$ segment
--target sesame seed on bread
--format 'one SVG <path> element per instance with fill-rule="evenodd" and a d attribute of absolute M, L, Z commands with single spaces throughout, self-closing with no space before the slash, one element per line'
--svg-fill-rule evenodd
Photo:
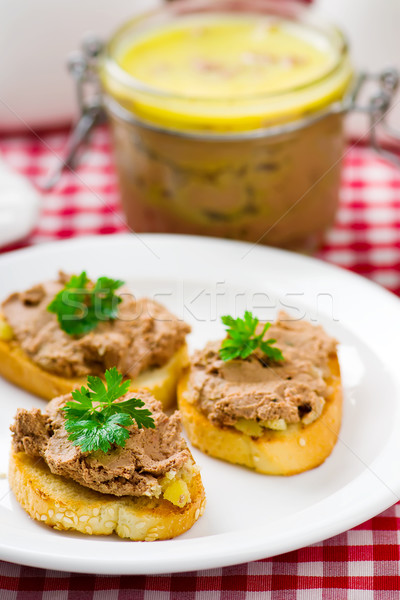
<path fill-rule="evenodd" d="M 189 488 L 191 501 L 181 508 L 164 499 L 145 497 L 132 497 L 128 496 L 118 497 L 94 491 L 66 478 L 52 474 L 42 459 L 33 458 L 22 452 L 12 452 L 10 457 L 9 472 L 9 482 L 17 500 L 32 518 L 58 530 L 71 530 L 90 535 L 109 535 L 115 533 L 120 537 L 138 541 L 150 541 L 174 538 L 188 530 L 205 511 L 205 494 L 200 476 L 197 471 L 190 481 Z"/>

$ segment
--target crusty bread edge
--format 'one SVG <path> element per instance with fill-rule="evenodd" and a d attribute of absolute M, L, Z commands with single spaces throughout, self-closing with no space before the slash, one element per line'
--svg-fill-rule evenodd
<path fill-rule="evenodd" d="M 120 537 L 138 541 L 150 541 L 173 538 L 187 531 L 203 513 L 205 508 L 205 494 L 200 475 L 196 472 L 189 485 L 191 496 L 191 502 L 180 508 L 163 499 L 148 498 L 118 497 L 99 493 L 84 487 L 73 481 L 51 473 L 44 461 L 30 457 L 23 452 L 17 453 L 11 452 L 9 467 L 9 482 L 17 500 L 32 518 L 57 530 L 70 530 L 89 535 L 110 535 L 115 532 Z"/>
<path fill-rule="evenodd" d="M 336 355 L 330 358 L 330 369 L 331 375 L 326 381 L 333 391 L 327 399 L 320 417 L 308 425 L 297 424 L 289 425 L 285 431 L 268 430 L 259 438 L 249 436 L 231 427 L 218 427 L 213 424 L 190 401 L 188 385 L 189 368 L 186 369 L 178 385 L 178 406 L 180 410 L 183 424 L 190 440 L 193 445 L 211 456 L 233 463 L 245 466 L 264 474 L 277 475 L 293 475 L 319 466 L 331 453 L 336 443 L 340 430 L 342 414 L 342 397 L 339 362 Z"/>
<path fill-rule="evenodd" d="M 31 360 L 21 348 L 15 340 L 8 341 L 0 340 L 0 375 L 12 383 L 39 397 L 50 400 L 55 397 L 69 393 L 75 388 L 86 384 L 86 377 L 74 378 L 67 378 L 47 372 Z M 180 348 L 164 366 L 143 372 L 131 382 L 130 390 L 136 390 L 142 388 L 148 389 L 162 404 L 164 409 L 168 409 L 176 403 L 176 386 L 182 370 L 188 364 L 188 354 L 186 344 Z"/>

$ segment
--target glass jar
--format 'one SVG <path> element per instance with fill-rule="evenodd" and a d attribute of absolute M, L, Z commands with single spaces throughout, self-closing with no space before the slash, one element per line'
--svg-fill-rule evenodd
<path fill-rule="evenodd" d="M 332 225 L 337 207 L 344 142 L 343 127 L 343 101 L 350 93 L 353 77 L 346 41 L 337 29 L 315 21 L 304 6 L 285 0 L 258 0 L 242 1 L 222 0 L 188 1 L 178 0 L 162 9 L 135 19 L 117 31 L 105 47 L 99 65 L 103 101 L 111 126 L 122 201 L 128 224 L 137 232 L 188 233 L 232 238 L 309 251 L 318 246 L 326 229 Z"/>

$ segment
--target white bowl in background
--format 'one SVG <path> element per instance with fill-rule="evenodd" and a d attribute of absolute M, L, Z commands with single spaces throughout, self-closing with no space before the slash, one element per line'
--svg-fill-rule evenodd
<path fill-rule="evenodd" d="M 40 202 L 40 194 L 28 180 L 11 169 L 0 158 L 0 247 L 4 246 L 22 239 L 29 234 L 35 225 L 39 214 Z"/>

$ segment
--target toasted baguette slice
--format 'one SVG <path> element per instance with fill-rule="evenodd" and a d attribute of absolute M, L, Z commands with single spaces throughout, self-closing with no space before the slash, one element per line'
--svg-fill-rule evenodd
<path fill-rule="evenodd" d="M 115 532 L 120 537 L 138 541 L 149 541 L 173 538 L 188 530 L 204 512 L 205 504 L 205 494 L 200 475 L 196 472 L 189 485 L 191 501 L 181 508 L 164 499 L 149 498 L 119 497 L 103 494 L 82 486 L 73 481 L 51 473 L 44 461 L 30 457 L 23 452 L 16 453 L 12 452 L 10 457 L 9 472 L 9 482 L 17 500 L 32 518 L 58 530 L 72 530 L 91 535 L 109 535 Z"/>
<path fill-rule="evenodd" d="M 48 400 L 71 392 L 75 388 L 87 384 L 87 377 L 75 378 L 65 378 L 51 373 L 43 369 L 30 359 L 15 340 L 5 341 L 0 339 L 0 375 L 12 383 L 33 394 Z M 164 410 L 175 404 L 176 398 L 176 387 L 183 368 L 188 364 L 187 346 L 183 345 L 163 367 L 145 371 L 132 381 L 130 389 L 134 390 L 146 388 L 162 403 Z"/>
<path fill-rule="evenodd" d="M 342 397 L 339 364 L 336 355 L 329 363 L 331 375 L 326 381 L 332 389 L 332 393 L 327 399 L 321 415 L 310 424 L 292 424 L 282 431 L 266 430 L 262 437 L 252 437 L 231 427 L 216 427 L 197 408 L 190 400 L 188 389 L 189 370 L 187 369 L 178 385 L 178 404 L 187 434 L 193 445 L 211 456 L 233 463 L 246 466 L 261 473 L 275 475 L 293 475 L 317 467 L 329 456 L 335 446 L 341 425 L 342 407 Z"/>

